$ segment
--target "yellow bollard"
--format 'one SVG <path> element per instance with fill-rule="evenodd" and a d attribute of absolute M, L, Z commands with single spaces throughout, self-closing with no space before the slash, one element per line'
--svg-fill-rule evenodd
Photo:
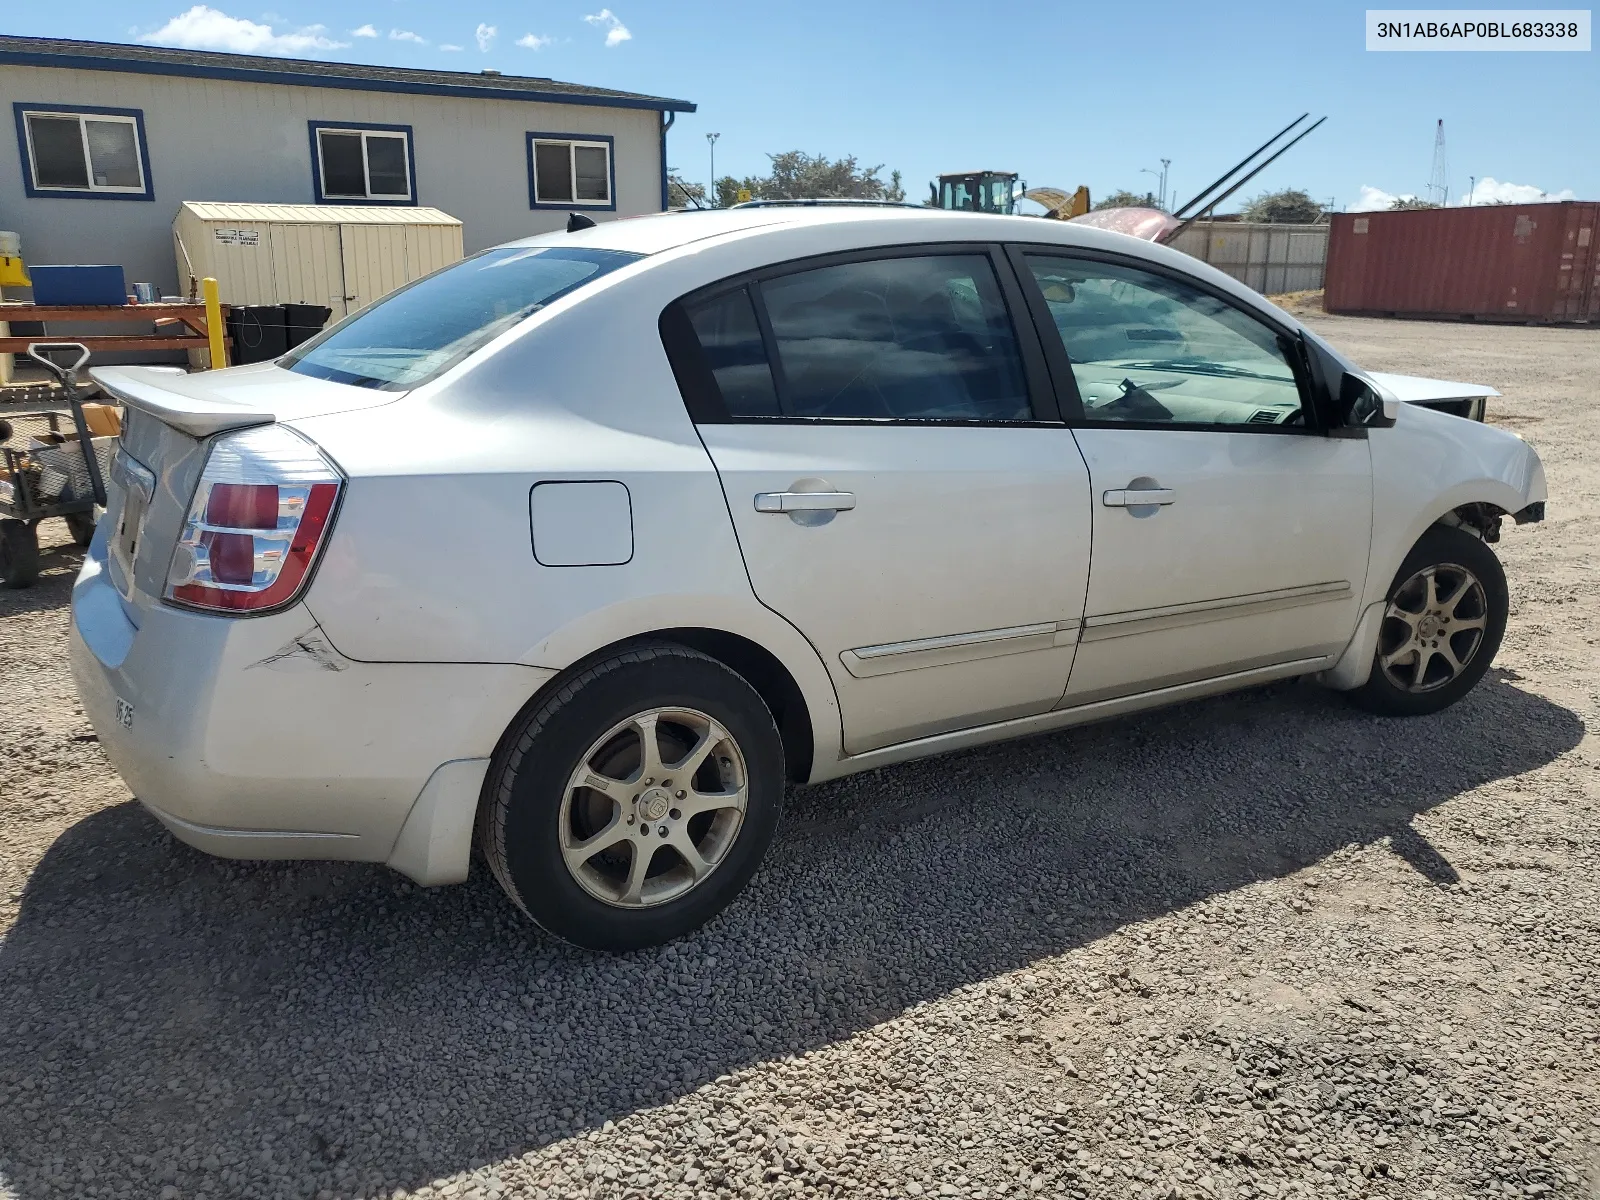
<path fill-rule="evenodd" d="M 218 281 L 212 277 L 207 277 L 202 280 L 202 290 L 204 298 L 209 345 L 210 367 L 214 369 L 227 366 L 224 344 L 224 331 L 220 308 Z"/>

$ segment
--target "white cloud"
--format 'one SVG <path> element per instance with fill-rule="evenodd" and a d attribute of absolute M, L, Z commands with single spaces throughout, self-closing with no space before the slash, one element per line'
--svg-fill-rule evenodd
<path fill-rule="evenodd" d="M 607 31 L 605 41 L 606 47 L 613 47 L 632 38 L 631 31 L 607 8 L 603 8 L 599 13 L 585 16 L 584 21 L 590 24 L 605 28 Z"/>
<path fill-rule="evenodd" d="M 345 48 L 348 44 L 330 39 L 325 26 L 318 24 L 283 33 L 276 32 L 271 26 L 233 17 L 203 4 L 198 4 L 171 19 L 158 30 L 140 37 L 141 42 L 187 48 L 263 54 L 284 55 Z"/>
<path fill-rule="evenodd" d="M 414 43 L 423 45 L 427 44 L 426 39 L 411 31 L 399 29 L 391 29 L 389 36 L 391 40 Z"/>
<path fill-rule="evenodd" d="M 518 39 L 516 45 L 532 50 L 539 50 L 552 43 L 554 39 L 549 36 L 539 36 L 529 33 Z"/>
<path fill-rule="evenodd" d="M 1547 193 L 1535 186 L 1498 181 L 1491 177 L 1485 177 L 1476 181 L 1470 192 L 1463 195 L 1460 201 L 1461 205 L 1508 204 L 1517 204 L 1538 202 L 1543 200 L 1556 201 L 1577 199 L 1575 192 L 1570 189 Z"/>
<path fill-rule="evenodd" d="M 369 23 L 350 31 L 350 35 L 357 38 L 377 38 L 379 35 L 377 29 Z"/>
<path fill-rule="evenodd" d="M 480 51 L 487 53 L 498 32 L 497 27 L 481 22 L 477 27 L 475 33 L 475 39 Z"/>
<path fill-rule="evenodd" d="M 1361 185 L 1359 199 L 1348 206 L 1347 211 L 1356 212 L 1382 211 L 1391 208 L 1397 201 L 1417 199 L 1413 193 L 1392 194 L 1375 187 Z"/>
<path fill-rule="evenodd" d="M 447 52 L 459 52 L 465 48 L 460 45 L 449 43 L 442 43 L 437 47 L 440 51 Z"/>
<path fill-rule="evenodd" d="M 1485 177 L 1476 181 L 1471 191 L 1462 195 L 1456 203 L 1460 206 L 1502 204 L 1519 204 L 1576 199 L 1575 191 L 1563 188 L 1560 192 L 1545 192 L 1536 186 L 1498 181 L 1491 177 Z M 1414 193 L 1390 193 L 1375 187 L 1362 185 L 1358 199 L 1349 205 L 1347 211 L 1356 212 L 1385 211 L 1397 202 L 1414 200 L 1418 198 Z"/>

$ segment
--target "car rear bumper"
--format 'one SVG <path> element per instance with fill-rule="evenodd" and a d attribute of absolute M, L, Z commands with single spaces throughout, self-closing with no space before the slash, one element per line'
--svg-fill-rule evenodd
<path fill-rule="evenodd" d="M 138 799 L 180 839 L 210 853 L 233 858 L 309 858 L 387 861 L 428 883 L 464 878 L 472 809 L 488 757 L 517 712 L 554 672 L 536 668 L 491 664 L 360 663 L 338 654 L 303 605 L 257 619 L 214 617 L 157 604 L 137 608 L 124 603 L 104 569 L 103 537 L 95 540 L 73 590 L 70 658 L 80 700 L 109 759 Z"/>

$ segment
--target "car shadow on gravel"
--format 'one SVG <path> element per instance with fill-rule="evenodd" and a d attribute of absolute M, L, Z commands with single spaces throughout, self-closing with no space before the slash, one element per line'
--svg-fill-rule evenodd
<path fill-rule="evenodd" d="M 74 543 L 42 545 L 40 549 L 40 576 L 30 587 L 20 589 L 0 588 L 0 618 L 51 610 L 64 610 L 70 604 L 71 588 L 83 561 L 83 550 Z"/>
<path fill-rule="evenodd" d="M 606 959 L 557 944 L 522 922 L 479 868 L 463 887 L 423 891 L 378 866 L 222 863 L 178 845 L 133 803 L 105 809 L 64 833 L 33 872 L 0 957 L 0 1175 L 25 1200 L 52 1194 L 155 1195 L 169 1182 L 184 1196 L 375 1195 L 520 1154 L 546 1141 L 675 1097 L 727 1072 L 843 1039 L 917 1003 L 1079 945 L 1118 927 L 1297 869 L 1346 845 L 1390 837 L 1421 887 L 1437 887 L 1457 870 L 1409 826 L 1413 816 L 1477 786 L 1534 770 L 1575 747 L 1584 731 L 1578 716 L 1493 674 L 1465 701 L 1437 718 L 1374 720 L 1315 687 L 1291 685 L 875 772 L 792 794 L 785 830 L 749 892 L 715 925 L 669 948 Z"/>

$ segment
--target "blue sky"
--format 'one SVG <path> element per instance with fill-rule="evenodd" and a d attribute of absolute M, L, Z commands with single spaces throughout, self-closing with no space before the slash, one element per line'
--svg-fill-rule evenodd
<path fill-rule="evenodd" d="M 1452 199 L 1466 195 L 1469 176 L 1548 193 L 1600 199 L 1595 113 L 1600 112 L 1600 63 L 1589 53 L 1368 53 L 1364 48 L 1364 7 L 1334 0 L 1319 4 L 1070 3 L 1022 8 L 968 0 L 809 0 L 805 5 L 691 0 L 538 0 L 533 4 L 490 0 L 215 0 L 197 11 L 190 0 L 57 0 L 9 9 L 5 32 L 116 41 L 149 39 L 214 48 L 472 71 L 488 68 L 690 99 L 700 112 L 680 116 L 669 141 L 671 164 L 690 180 L 709 175 L 705 132 L 717 131 L 717 174 L 762 173 L 767 153 L 796 148 L 900 168 L 914 200 L 938 172 L 984 167 L 1019 171 L 1032 185 L 1090 186 L 1093 192 L 1153 188 L 1160 157 L 1171 158 L 1171 182 L 1182 200 L 1303 110 L 1330 120 L 1245 189 L 1300 187 L 1341 207 L 1358 207 L 1366 188 L 1389 194 L 1422 193 L 1429 178 L 1436 119 L 1445 120 Z"/>

